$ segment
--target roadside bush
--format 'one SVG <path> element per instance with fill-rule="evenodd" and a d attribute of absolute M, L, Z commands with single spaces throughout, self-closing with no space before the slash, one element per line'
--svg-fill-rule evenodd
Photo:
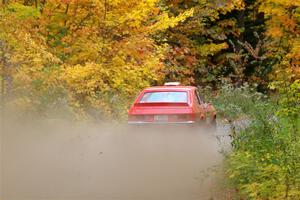
<path fill-rule="evenodd" d="M 233 140 L 233 151 L 227 156 L 226 163 L 226 172 L 230 185 L 238 191 L 238 195 L 237 199 L 273 200 L 292 199 L 300 199 L 300 132 L 299 106 L 300 98 L 300 86 L 299 81 L 295 81 L 293 84 L 287 85 L 276 84 L 271 87 L 278 88 L 278 99 L 272 100 L 264 97 L 264 95 L 257 93 L 247 85 L 239 88 L 235 88 L 231 86 L 224 86 L 214 101 L 217 108 L 222 116 L 234 125 L 232 121 L 237 120 L 241 117 L 247 121 L 247 126 L 234 135 Z"/>

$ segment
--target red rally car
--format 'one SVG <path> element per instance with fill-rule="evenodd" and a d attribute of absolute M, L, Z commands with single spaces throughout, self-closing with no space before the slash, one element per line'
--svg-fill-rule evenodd
<path fill-rule="evenodd" d="M 196 87 L 190 86 L 180 86 L 180 84 L 176 82 L 170 82 L 172 83 L 167 83 L 163 86 L 152 87 L 144 89 L 138 96 L 128 112 L 128 124 L 182 124 L 205 125 L 209 126 L 213 128 L 216 126 L 216 111 L 213 105 L 209 103 L 205 103 L 199 94 Z"/>

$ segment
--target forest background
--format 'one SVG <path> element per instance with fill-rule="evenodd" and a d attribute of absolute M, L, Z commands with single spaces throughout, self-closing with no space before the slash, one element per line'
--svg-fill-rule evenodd
<path fill-rule="evenodd" d="M 141 89 L 148 86 L 162 84 L 166 81 L 176 81 L 201 87 L 208 86 L 214 91 L 218 90 L 224 81 L 240 86 L 247 82 L 260 91 L 267 93 L 271 82 L 291 83 L 299 79 L 300 37 L 299 39 L 300 1 L 276 0 L 167 0 L 26 0 L 2 0 L 0 15 L 0 46 L 1 92 L 2 102 L 7 102 L 5 106 L 46 115 L 63 112 L 77 119 L 118 119 L 126 117 L 126 112 L 132 101 Z"/>
<path fill-rule="evenodd" d="M 23 118 L 27 113 L 47 117 L 60 116 L 78 120 L 119 120 L 126 119 L 126 113 L 133 100 L 140 90 L 151 85 L 160 85 L 167 81 L 179 81 L 185 85 L 196 85 L 216 105 L 219 116 L 228 122 L 232 128 L 233 150 L 225 159 L 225 174 L 236 197 L 231 196 L 227 199 L 279 199 L 300 199 L 300 26 L 300 0 L 114 0 L 2 0 L 0 11 L 0 63 L 1 111 L 15 109 Z M 233 122 L 242 118 L 249 122 L 248 126 L 237 133 Z"/>

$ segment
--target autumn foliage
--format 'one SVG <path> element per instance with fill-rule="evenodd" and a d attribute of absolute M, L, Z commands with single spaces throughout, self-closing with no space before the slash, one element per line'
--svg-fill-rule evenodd
<path fill-rule="evenodd" d="M 33 113 L 50 117 L 63 115 L 78 120 L 118 120 L 126 118 L 127 109 L 140 90 L 151 85 L 159 85 L 167 81 L 179 81 L 185 84 L 207 89 L 218 110 L 218 115 L 226 119 L 233 131 L 233 151 L 226 159 L 226 175 L 238 199 L 277 200 L 300 199 L 300 142 L 300 10 L 300 0 L 21 0 L 2 0 L 0 8 L 0 62 L 1 114 L 10 109 L 17 109 L 18 113 Z M 237 135 L 233 123 L 235 119 L 248 121 L 248 126 Z"/>
<path fill-rule="evenodd" d="M 44 0 L 8 1 L 3 0 L 0 12 L 0 56 L 2 99 L 11 106 L 26 110 L 47 114 L 51 111 L 64 109 L 77 118 L 122 118 L 135 95 L 143 88 L 150 85 L 161 84 L 165 81 L 180 81 L 184 84 L 203 86 L 209 85 L 216 89 L 226 80 L 239 86 L 245 82 L 257 84 L 260 91 L 268 90 L 269 83 L 275 80 L 292 82 L 299 79 L 299 15 L 299 1 L 267 0 L 202 0 L 196 1 L 124 0 Z"/>
<path fill-rule="evenodd" d="M 37 5 L 32 2 L 25 5 L 21 2 L 11 2 L 3 6 L 1 13 L 1 28 L 5 31 L 1 32 L 1 52 L 3 52 L 2 66 L 4 93 L 12 92 L 18 95 L 13 97 L 13 102 L 34 109 L 43 109 L 47 106 L 58 106 L 56 100 L 60 99 L 66 103 L 77 117 L 120 117 L 126 111 L 129 101 L 141 89 L 157 81 L 161 80 L 164 76 L 161 72 L 163 68 L 162 60 L 166 47 L 155 43 L 152 35 L 159 31 L 163 31 L 169 27 L 173 27 L 193 14 L 192 8 L 173 17 L 158 8 L 156 0 L 135 1 L 95 1 L 91 0 L 63 1 L 50 0 L 46 2 L 41 2 Z"/>

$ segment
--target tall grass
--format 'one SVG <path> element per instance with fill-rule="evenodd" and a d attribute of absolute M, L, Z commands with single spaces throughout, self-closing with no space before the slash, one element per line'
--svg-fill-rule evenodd
<path fill-rule="evenodd" d="M 279 89 L 277 93 L 277 98 L 271 99 L 260 93 L 258 93 L 248 85 L 237 88 L 229 85 L 224 85 L 217 96 L 213 100 L 220 115 L 230 123 L 232 128 L 233 144 L 233 150 L 226 158 L 226 173 L 230 186 L 238 191 L 238 199 L 269 200 L 300 199 L 300 127 L 299 90 L 300 86 L 296 83 L 286 86 L 285 89 Z M 241 118 L 247 121 L 247 127 L 236 132 L 234 121 L 239 120 Z"/>

